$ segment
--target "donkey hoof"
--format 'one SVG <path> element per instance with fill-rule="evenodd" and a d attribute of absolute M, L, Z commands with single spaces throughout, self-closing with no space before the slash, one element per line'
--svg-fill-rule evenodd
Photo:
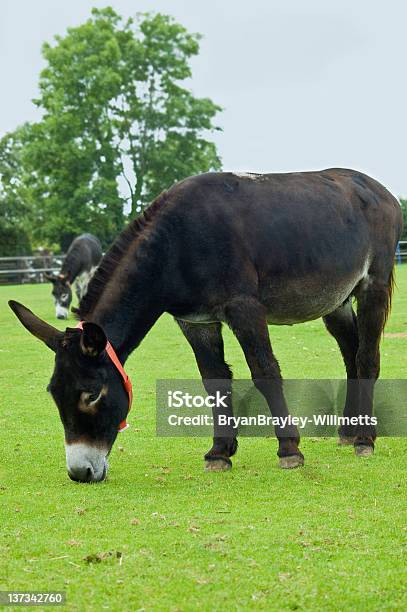
<path fill-rule="evenodd" d="M 355 438 L 354 437 L 344 436 L 340 436 L 338 440 L 338 445 L 340 446 L 353 445 L 354 443 Z"/>
<path fill-rule="evenodd" d="M 280 457 L 279 462 L 279 464 L 280 468 L 285 469 L 293 469 L 304 465 L 304 458 L 302 455 L 296 454 L 297 455 L 292 455 L 284 457 Z"/>
<path fill-rule="evenodd" d="M 220 459 L 206 460 L 205 463 L 205 471 L 208 472 L 229 471 L 232 467 L 232 462 L 228 459 L 218 458 Z"/>
<path fill-rule="evenodd" d="M 364 445 L 355 445 L 355 452 L 356 456 L 361 457 L 368 457 L 372 456 L 374 452 L 374 448 L 372 446 Z"/>

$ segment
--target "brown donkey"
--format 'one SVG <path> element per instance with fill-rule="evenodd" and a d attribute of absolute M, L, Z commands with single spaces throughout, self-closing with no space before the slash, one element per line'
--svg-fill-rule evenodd
<path fill-rule="evenodd" d="M 212 173 L 187 178 L 159 196 L 153 204 L 120 235 L 102 261 L 77 311 L 84 329 L 68 329 L 63 334 L 14 301 L 9 304 L 25 327 L 56 352 L 55 368 L 49 387 L 58 407 L 65 431 L 67 466 L 70 477 L 81 481 L 103 480 L 107 470 L 107 456 L 116 437 L 118 425 L 127 415 L 128 397 L 120 375 L 105 352 L 107 338 L 123 364 L 164 311 L 173 315 L 193 350 L 206 388 L 212 392 L 215 384 L 231 389 L 232 372 L 225 361 L 221 329 L 223 321 L 231 327 L 242 347 L 255 385 L 266 398 L 273 416 L 288 416 L 279 366 L 270 343 L 267 324 L 294 324 L 322 317 L 329 332 L 336 338 L 344 359 L 349 383 L 344 415 L 372 415 L 373 385 L 379 374 L 379 343 L 391 302 L 395 248 L 403 227 L 399 202 L 381 184 L 358 172 L 342 169 L 331 169 L 318 172 L 261 175 L 257 174 Z M 207 469 L 228 469 L 237 447 L 236 437 L 215 426 L 213 446 L 205 456 Z M 303 464 L 296 427 L 276 427 L 281 468 L 292 468 Z M 372 453 L 376 433 L 372 426 L 341 427 L 340 440 L 353 442 L 359 456 Z M 352 296 L 357 300 L 357 315 L 352 308 Z M 233 415 L 231 402 L 225 412 Z"/>

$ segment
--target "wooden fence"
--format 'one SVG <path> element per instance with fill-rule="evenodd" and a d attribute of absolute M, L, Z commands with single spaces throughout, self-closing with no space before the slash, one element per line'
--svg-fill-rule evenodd
<path fill-rule="evenodd" d="M 46 272 L 56 272 L 60 270 L 65 254 L 59 255 L 40 255 L 12 257 L 0 257 L 0 285 L 11 284 L 34 283 L 41 283 L 46 281 L 44 274 Z M 407 241 L 400 241 L 396 253 L 396 263 L 407 262 Z"/>
<path fill-rule="evenodd" d="M 64 258 L 64 254 L 55 256 L 53 255 L 39 255 L 12 257 L 0 257 L 0 285 L 12 284 L 33 283 L 41 283 L 46 281 L 44 274 L 46 272 L 56 272 L 60 270 Z"/>

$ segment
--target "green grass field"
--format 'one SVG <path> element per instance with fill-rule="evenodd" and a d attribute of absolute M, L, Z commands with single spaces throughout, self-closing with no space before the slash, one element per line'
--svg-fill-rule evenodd
<path fill-rule="evenodd" d="M 53 354 L 26 332 L 5 304 L 11 298 L 21 301 L 55 325 L 49 286 L 1 287 L 0 291 L 0 405 L 0 590 L 65 590 L 68 610 L 314 610 L 407 610 L 406 582 L 407 578 L 406 549 L 407 530 L 406 439 L 379 439 L 372 459 L 355 458 L 352 447 L 338 448 L 334 439 L 303 439 L 302 446 L 307 465 L 293 472 L 278 469 L 275 440 L 242 438 L 231 473 L 204 473 L 203 454 L 210 446 L 210 439 L 160 439 L 155 436 L 155 382 L 157 378 L 195 378 L 198 374 L 191 351 L 171 317 L 164 316 L 129 360 L 126 368 L 133 379 L 135 398 L 130 418 L 131 429 L 120 436 L 111 454 L 109 480 L 96 486 L 72 483 L 66 475 L 62 425 L 50 396 L 45 391 L 53 366 Z M 285 378 L 340 378 L 345 374 L 335 342 L 324 330 L 321 320 L 294 327 L 271 328 L 271 338 Z M 407 378 L 407 337 L 385 338 L 382 345 L 382 377 Z M 407 332 L 407 266 L 398 269 L 394 307 L 386 332 Z M 240 349 L 229 331 L 225 331 L 227 356 L 238 379 L 249 375 Z"/>

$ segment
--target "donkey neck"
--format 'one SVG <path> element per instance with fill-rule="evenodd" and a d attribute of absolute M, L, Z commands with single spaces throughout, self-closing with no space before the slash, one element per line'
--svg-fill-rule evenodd
<path fill-rule="evenodd" d="M 161 275 L 157 276 L 153 269 L 153 262 L 150 261 L 145 267 L 133 261 L 130 269 L 125 265 L 121 266 L 109 281 L 95 306 L 87 319 L 101 325 L 123 363 L 129 355 L 140 343 L 163 312 L 162 290 Z"/>
<path fill-rule="evenodd" d="M 74 249 L 68 253 L 63 262 L 60 272 L 60 274 L 64 275 L 67 281 L 72 284 L 81 271 L 82 263 L 76 249 Z"/>
<path fill-rule="evenodd" d="M 168 300 L 169 270 L 169 246 L 171 242 L 162 213 L 167 202 L 166 192 L 163 192 L 144 212 L 141 216 L 135 219 L 123 230 L 104 257 L 90 283 L 87 292 L 80 302 L 79 315 L 86 320 L 100 324 L 106 333 L 123 363 L 128 356 L 139 344 L 166 308 Z"/>
<path fill-rule="evenodd" d="M 101 325 L 115 349 L 122 363 L 126 361 L 128 357 L 141 342 L 163 312 L 146 304 L 142 305 L 132 304 L 134 306 L 118 304 L 113 313 L 108 310 L 102 312 L 98 312 L 90 318 L 91 320 Z"/>

